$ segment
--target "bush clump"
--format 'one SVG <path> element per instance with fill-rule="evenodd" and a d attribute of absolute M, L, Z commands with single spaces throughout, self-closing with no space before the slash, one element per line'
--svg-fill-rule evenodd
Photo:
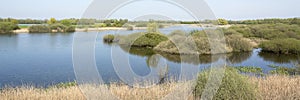
<path fill-rule="evenodd" d="M 46 25 L 32 25 L 34 26 L 30 26 L 28 30 L 29 30 L 29 33 L 47 33 L 51 32 L 51 29 Z"/>
<path fill-rule="evenodd" d="M 18 25 L 11 22 L 0 22 L 0 33 L 12 33 L 13 31 L 14 30 L 19 29 Z"/>
<path fill-rule="evenodd" d="M 132 46 L 141 47 L 154 47 L 156 46 L 161 42 L 168 40 L 169 39 L 165 36 L 161 34 L 155 33 L 149 33 L 145 34 L 138 38 L 133 42 Z"/>
<path fill-rule="evenodd" d="M 213 98 L 215 100 L 250 100 L 255 99 L 256 95 L 255 87 L 250 84 L 251 82 L 248 81 L 247 77 L 240 74 L 236 69 L 231 67 L 227 67 L 225 71 L 222 83 L 216 93 Z M 205 71 L 200 73 L 198 77 L 197 83 L 193 92 L 196 98 L 200 98 L 204 90 L 205 90 L 206 84 L 208 80 L 209 75 L 209 71 L 207 70 Z"/>
<path fill-rule="evenodd" d="M 231 47 L 233 52 L 244 52 L 251 51 L 253 48 L 252 44 L 244 38 L 242 37 L 244 36 L 238 35 L 230 35 L 226 36 L 226 41 L 228 46 Z"/>
<path fill-rule="evenodd" d="M 110 35 L 105 35 L 103 38 L 104 43 L 105 42 L 112 43 L 114 41 L 115 37 L 114 35 L 108 34 Z"/>
<path fill-rule="evenodd" d="M 283 38 L 291 38 L 300 39 L 300 27 L 299 25 L 295 25 L 283 24 L 279 23 L 281 24 L 264 24 L 241 26 L 233 26 L 226 30 L 231 30 L 224 33 L 226 34 L 227 32 L 228 34 L 235 33 L 237 33 L 236 32 L 241 34 L 245 37 L 252 37 L 261 38 L 265 39 L 270 40 L 278 38 L 282 39 Z"/>
<path fill-rule="evenodd" d="M 263 42 L 258 46 L 263 49 L 261 50 L 264 52 L 270 52 L 280 54 L 299 54 L 300 52 L 300 40 L 295 39 L 291 38 L 287 38 L 289 39 L 276 39 L 268 41 Z"/>

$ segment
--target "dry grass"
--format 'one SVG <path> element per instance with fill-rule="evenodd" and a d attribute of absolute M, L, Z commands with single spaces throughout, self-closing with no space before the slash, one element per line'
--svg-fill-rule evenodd
<path fill-rule="evenodd" d="M 300 76 L 292 76 L 294 77 L 288 76 L 268 76 L 265 78 L 250 78 L 250 80 L 257 84 L 258 90 L 259 92 L 257 97 L 263 100 L 300 100 Z"/>
<path fill-rule="evenodd" d="M 64 88 L 54 88 L 56 87 L 44 89 L 30 87 L 12 88 L 7 88 L 0 91 L 0 96 L 1 100 L 84 100 L 86 99 L 83 93 L 85 93 L 85 95 L 89 95 L 88 99 L 100 99 L 104 100 L 109 99 L 117 99 L 112 97 L 108 94 L 112 94 L 119 99 L 124 100 L 157 100 L 162 98 L 169 94 L 173 89 L 177 89 L 176 87 L 180 85 L 179 92 L 186 92 L 186 90 L 192 89 L 185 83 L 180 83 L 170 82 L 172 83 L 167 83 L 146 88 L 136 88 L 125 85 L 115 84 L 108 86 L 94 86 L 90 85 L 80 86 L 76 86 Z M 264 78 L 249 77 L 249 80 L 253 82 L 257 85 L 258 91 L 258 98 L 263 100 L 267 99 L 268 100 L 300 100 L 300 76 L 291 77 L 289 76 L 268 76 Z M 104 90 L 109 88 L 110 93 Z M 180 94 L 182 93 L 178 93 L 179 95 L 177 98 L 181 99 Z M 189 98 L 193 98 L 191 95 Z M 85 91 L 87 92 L 80 92 Z"/>

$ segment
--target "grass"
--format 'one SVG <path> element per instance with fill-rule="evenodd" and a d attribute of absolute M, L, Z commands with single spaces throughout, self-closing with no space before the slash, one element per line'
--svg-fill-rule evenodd
<path fill-rule="evenodd" d="M 263 76 L 264 75 L 263 72 L 262 68 L 250 66 L 238 66 L 240 67 L 235 67 L 236 69 L 243 73 L 252 74 L 259 75 Z"/>
<path fill-rule="evenodd" d="M 261 100 L 296 100 L 300 98 L 300 85 L 299 87 L 300 81 L 300 76 L 285 76 L 274 75 L 270 76 L 267 76 L 264 78 L 251 77 L 249 80 L 253 83 L 256 84 L 257 90 L 258 88 L 257 98 Z"/>
<path fill-rule="evenodd" d="M 256 88 L 256 95 L 251 98 L 256 98 L 259 100 L 294 100 L 300 98 L 300 86 L 299 88 L 300 80 L 300 76 L 288 76 L 273 75 L 269 76 L 265 76 L 264 78 L 254 77 L 248 77 L 244 79 L 249 82 L 253 84 Z M 1 100 L 60 100 L 87 100 L 81 91 L 78 86 L 69 86 L 64 88 L 58 87 L 53 87 L 46 89 L 42 88 L 38 88 L 27 86 L 15 88 L 6 88 L 0 91 L 0 96 Z M 135 88 L 122 84 L 112 84 L 108 86 L 109 91 L 122 100 L 148 100 L 159 99 L 163 97 L 172 91 L 176 87 L 174 86 L 181 84 L 183 87 L 187 85 L 183 83 L 173 82 L 169 82 L 171 83 L 166 83 L 147 88 Z M 94 85 L 85 85 L 80 87 L 84 89 L 82 90 L 90 89 L 88 90 L 97 89 L 90 94 L 99 95 L 98 99 L 108 99 L 110 98 L 103 95 L 109 93 L 106 91 L 101 91 L 101 88 L 105 88 L 105 86 L 99 86 L 95 87 Z M 189 100 L 193 100 L 194 98 L 192 95 Z M 186 88 L 182 88 L 184 91 Z"/>

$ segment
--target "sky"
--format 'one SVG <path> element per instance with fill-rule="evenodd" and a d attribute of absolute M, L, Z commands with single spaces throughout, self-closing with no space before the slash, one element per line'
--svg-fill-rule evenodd
<path fill-rule="evenodd" d="M 269 18 L 287 18 L 300 17 L 300 0 L 205 0 L 206 2 L 217 18 L 223 18 L 233 20 L 258 19 Z M 53 17 L 58 19 L 69 18 L 81 18 L 82 15 L 92 2 L 94 0 L 6 0 L 2 0 L 0 4 L 0 18 L 6 18 L 8 17 L 22 19 L 26 18 L 37 19 L 47 19 Z M 121 14 L 113 14 L 114 17 L 119 18 L 125 18 L 129 16 L 133 17 L 132 14 L 127 16 L 124 12 L 128 11 L 143 13 L 138 11 L 138 10 L 142 11 L 147 12 L 148 6 L 157 5 L 157 4 L 149 2 L 135 4 L 137 5 L 131 4 L 135 7 L 124 7 L 118 12 Z M 190 17 L 185 17 L 185 14 L 181 13 L 180 9 L 179 9 L 174 6 L 167 7 L 164 5 L 165 9 L 169 12 L 166 16 L 180 16 L 180 20 L 190 19 Z M 158 6 L 150 8 L 159 11 L 163 9 Z M 160 12 L 166 14 L 166 13 L 162 11 Z M 139 9 L 136 8 L 139 7 Z M 122 11 L 123 9 L 123 15 Z"/>

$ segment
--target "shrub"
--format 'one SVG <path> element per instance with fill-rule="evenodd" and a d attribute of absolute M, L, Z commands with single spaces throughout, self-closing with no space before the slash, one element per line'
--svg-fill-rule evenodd
<path fill-rule="evenodd" d="M 222 83 L 213 98 L 215 100 L 242 100 L 255 99 L 256 95 L 256 92 L 254 86 L 252 86 L 246 77 L 240 74 L 239 73 L 236 69 L 229 67 L 227 67 L 225 71 Z M 207 70 L 205 71 L 200 73 L 198 77 L 197 83 L 196 85 L 193 94 L 194 92 L 195 97 L 200 98 L 206 86 L 206 84 L 208 80 L 209 75 L 209 71 Z"/>
<path fill-rule="evenodd" d="M 28 30 L 29 30 L 29 33 L 47 33 L 51 32 L 50 28 L 48 26 L 44 25 L 32 25 L 34 26 L 30 26 Z"/>
<path fill-rule="evenodd" d="M 51 30 L 57 30 L 57 32 L 65 32 L 67 28 L 65 25 L 61 24 L 51 24 L 50 27 Z"/>
<path fill-rule="evenodd" d="M 18 25 L 11 22 L 0 22 L 0 33 L 12 33 L 13 30 L 19 29 Z"/>
<path fill-rule="evenodd" d="M 250 51 L 254 48 L 253 47 L 250 43 L 249 41 L 248 41 L 240 35 L 228 35 L 230 36 L 226 36 L 226 39 L 227 45 L 233 49 L 233 52 L 241 52 Z"/>
<path fill-rule="evenodd" d="M 126 26 L 127 30 L 133 30 L 133 26 Z"/>
<path fill-rule="evenodd" d="M 300 52 L 300 40 L 295 39 L 291 38 L 287 38 L 289 39 L 276 39 L 268 41 L 263 42 L 258 46 L 263 49 L 261 50 L 264 52 L 271 52 L 279 54 L 299 54 Z"/>
<path fill-rule="evenodd" d="M 66 28 L 65 31 L 66 32 L 75 32 L 76 30 L 77 29 L 73 26 L 70 26 Z"/>
<path fill-rule="evenodd" d="M 106 35 L 103 37 L 103 41 L 106 42 L 110 42 L 110 43 L 114 41 L 115 37 L 114 35 L 108 34 L 110 35 Z"/>
<path fill-rule="evenodd" d="M 243 34 L 244 37 L 254 37 L 267 39 L 269 40 L 279 38 L 293 38 L 300 39 L 300 26 L 296 25 L 282 24 L 259 24 L 257 25 L 238 26 L 233 26 L 226 30 L 234 30 L 237 32 L 241 34 Z M 227 33 L 225 29 L 225 34 Z"/>
<path fill-rule="evenodd" d="M 145 34 L 136 39 L 133 43 L 132 46 L 141 47 L 154 47 L 156 46 L 161 42 L 168 40 L 169 39 L 165 36 L 161 34 L 157 33 L 149 33 Z"/>

